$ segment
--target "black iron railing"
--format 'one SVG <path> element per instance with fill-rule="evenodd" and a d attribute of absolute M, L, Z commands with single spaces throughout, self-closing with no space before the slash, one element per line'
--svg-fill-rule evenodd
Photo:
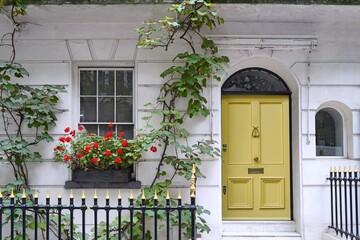
<path fill-rule="evenodd" d="M 171 199 L 168 191 L 166 198 L 160 202 L 156 191 L 151 199 L 146 199 L 144 192 L 138 201 L 135 201 L 131 190 L 128 200 L 128 205 L 124 207 L 120 190 L 117 200 L 117 206 L 111 206 L 109 192 L 107 192 L 104 205 L 98 204 L 98 198 L 96 190 L 94 192 L 93 203 L 88 205 L 84 190 L 80 201 L 77 205 L 72 192 L 70 192 L 69 201 L 64 202 L 60 194 L 57 196 L 57 204 L 53 205 L 48 193 L 45 198 L 45 204 L 40 204 L 37 192 L 32 196 L 31 202 L 24 191 L 18 202 L 13 190 L 7 198 L 3 197 L 0 190 L 0 240 L 7 239 L 13 240 L 18 239 L 51 240 L 60 239 L 73 240 L 104 239 L 108 240 L 118 239 L 128 240 L 149 239 L 148 234 L 151 234 L 153 240 L 186 239 L 196 240 L 196 212 L 197 208 L 195 202 L 195 168 L 193 168 L 190 186 L 190 204 L 183 204 L 180 192 L 177 199 Z M 74 224 L 74 216 L 80 224 Z M 89 237 L 89 225 L 93 228 Z M 29 215 L 31 219 L 31 228 L 29 225 Z M 115 216 L 115 222 L 109 219 Z M 65 217 L 69 220 L 65 223 L 63 222 Z M 64 224 L 67 229 L 64 233 Z M 170 231 L 175 228 L 175 233 Z M 150 221 L 152 226 L 148 226 Z M 162 227 L 162 231 L 158 230 Z"/>
<path fill-rule="evenodd" d="M 359 194 L 360 180 L 356 168 L 353 172 L 350 168 L 348 170 L 344 169 L 343 171 L 339 168 L 337 171 L 335 168 L 330 170 L 330 176 L 331 177 L 327 178 L 330 182 L 331 215 L 331 223 L 329 227 L 330 229 L 334 229 L 337 235 L 343 236 L 351 239 L 360 240 L 359 223 L 359 201 L 360 199 Z"/>

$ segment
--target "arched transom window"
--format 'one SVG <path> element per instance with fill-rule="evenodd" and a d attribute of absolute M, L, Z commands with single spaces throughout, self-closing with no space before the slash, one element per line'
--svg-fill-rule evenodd
<path fill-rule="evenodd" d="M 286 95 L 290 94 L 290 91 L 283 80 L 279 76 L 272 72 L 268 70 L 260 68 L 247 68 L 239 71 L 230 76 L 225 82 L 222 87 L 222 94 L 281 94 Z"/>

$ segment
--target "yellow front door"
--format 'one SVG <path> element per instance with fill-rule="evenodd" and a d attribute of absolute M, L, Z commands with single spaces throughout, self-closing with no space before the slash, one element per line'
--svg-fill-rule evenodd
<path fill-rule="evenodd" d="M 222 100 L 222 180 L 223 220 L 290 220 L 291 216 L 290 205 L 290 170 L 289 97 L 273 95 L 269 96 L 231 96 L 223 95 Z"/>

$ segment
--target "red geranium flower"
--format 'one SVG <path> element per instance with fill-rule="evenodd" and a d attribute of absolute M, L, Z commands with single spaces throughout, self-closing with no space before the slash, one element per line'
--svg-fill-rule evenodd
<path fill-rule="evenodd" d="M 109 149 L 105 151 L 104 154 L 104 155 L 108 157 L 112 155 L 110 154 L 112 154 L 110 150 Z"/>
<path fill-rule="evenodd" d="M 84 149 L 84 152 L 87 153 L 91 150 L 91 146 L 87 145 L 86 145 Z"/>
<path fill-rule="evenodd" d="M 64 157 L 64 161 L 66 161 L 66 162 L 70 160 L 71 158 L 69 155 L 65 154 Z"/>
<path fill-rule="evenodd" d="M 113 123 L 109 123 L 108 126 L 108 127 L 112 127 L 113 125 Z"/>
<path fill-rule="evenodd" d="M 118 155 L 122 155 L 123 154 L 123 150 L 122 149 L 118 149 L 117 152 Z"/>
<path fill-rule="evenodd" d="M 73 131 L 70 131 L 70 134 L 71 136 L 75 136 L 76 131 L 75 130 L 71 130 Z"/>
<path fill-rule="evenodd" d="M 66 143 L 67 142 L 71 142 L 72 138 L 69 136 L 65 138 Z"/>
<path fill-rule="evenodd" d="M 119 136 L 122 137 L 124 136 L 124 132 L 122 130 L 120 133 L 119 131 Z"/>
<path fill-rule="evenodd" d="M 93 144 L 93 148 L 96 149 L 100 148 L 99 147 L 99 143 L 98 142 L 94 142 Z"/>
<path fill-rule="evenodd" d="M 153 152 L 156 152 L 157 151 L 157 147 L 155 146 L 153 146 L 149 149 Z"/>
<path fill-rule="evenodd" d="M 122 142 L 121 142 L 123 147 L 128 147 L 129 145 L 127 141 L 128 140 L 122 140 Z"/>
<path fill-rule="evenodd" d="M 83 154 L 82 153 L 78 153 L 76 154 L 77 158 L 81 159 L 79 158 L 83 157 Z"/>
<path fill-rule="evenodd" d="M 70 132 L 70 127 L 68 127 L 64 129 L 65 134 L 66 133 Z"/>
<path fill-rule="evenodd" d="M 81 124 L 80 126 L 79 124 L 78 129 L 80 131 L 84 130 L 84 128 Z"/>
<path fill-rule="evenodd" d="M 93 159 L 92 157 L 92 163 L 97 164 L 98 162 L 98 158 L 94 157 Z"/>
<path fill-rule="evenodd" d="M 59 140 L 60 142 L 64 143 L 65 141 L 65 137 L 60 137 Z"/>
<path fill-rule="evenodd" d="M 59 146 L 58 145 L 56 149 L 60 151 L 63 151 L 65 149 L 63 147 Z"/>
<path fill-rule="evenodd" d="M 115 163 L 118 164 L 120 164 L 122 161 L 120 157 L 116 157 L 115 159 Z"/>

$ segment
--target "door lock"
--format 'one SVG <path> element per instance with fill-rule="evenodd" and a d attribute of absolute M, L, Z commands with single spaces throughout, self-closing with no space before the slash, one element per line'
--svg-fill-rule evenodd
<path fill-rule="evenodd" d="M 254 157 L 253 161 L 254 160 L 256 163 L 257 161 L 258 163 L 259 159 L 258 157 Z"/>
<path fill-rule="evenodd" d="M 226 145 L 228 144 L 222 144 L 222 147 L 223 151 L 226 151 L 228 146 Z"/>
<path fill-rule="evenodd" d="M 223 186 L 223 193 L 225 196 L 226 192 L 226 186 Z"/>

